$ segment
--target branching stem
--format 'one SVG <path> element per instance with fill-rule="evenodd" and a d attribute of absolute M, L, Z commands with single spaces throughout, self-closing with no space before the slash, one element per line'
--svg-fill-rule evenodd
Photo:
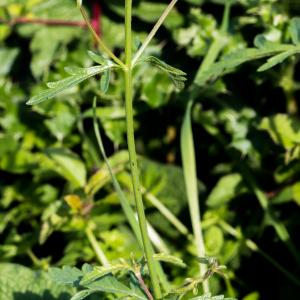
<path fill-rule="evenodd" d="M 83 7 L 80 7 L 80 11 L 83 17 L 88 28 L 92 34 L 95 40 L 99 45 L 100 48 L 116 63 L 123 69 L 125 69 L 125 66 L 123 62 L 117 57 L 114 54 L 106 45 L 95 31 L 91 23 L 90 22 L 88 17 Z"/>
<path fill-rule="evenodd" d="M 132 61 L 132 65 L 136 65 L 135 64 L 143 53 L 161 26 L 166 18 L 168 16 L 172 9 L 175 5 L 178 0 L 172 0 L 163 13 L 151 31 L 148 35 L 143 43 L 135 55 Z"/>

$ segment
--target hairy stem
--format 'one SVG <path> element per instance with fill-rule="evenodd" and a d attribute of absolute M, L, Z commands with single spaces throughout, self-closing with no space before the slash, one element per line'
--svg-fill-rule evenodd
<path fill-rule="evenodd" d="M 161 298 L 161 292 L 157 275 L 155 268 L 152 249 L 147 229 L 146 219 L 144 209 L 140 187 L 138 173 L 137 158 L 135 146 L 133 118 L 133 110 L 132 103 L 133 99 L 132 86 L 132 32 L 131 28 L 132 10 L 132 0 L 125 0 L 125 60 L 126 66 L 124 70 L 125 80 L 125 101 L 126 115 L 127 137 L 130 164 L 132 181 L 135 201 L 142 238 L 144 251 L 146 257 L 151 280 L 155 298 L 157 299 Z"/>

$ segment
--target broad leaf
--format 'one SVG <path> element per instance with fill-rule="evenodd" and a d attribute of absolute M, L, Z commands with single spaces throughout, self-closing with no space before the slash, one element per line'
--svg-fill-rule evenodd
<path fill-rule="evenodd" d="M 78 284 L 83 275 L 82 271 L 75 267 L 65 266 L 62 268 L 52 268 L 49 270 L 49 274 L 52 279 L 56 282 L 63 284 L 68 284 L 74 286 L 78 286 Z"/>
<path fill-rule="evenodd" d="M 52 161 L 54 163 L 53 166 L 48 166 L 52 169 L 68 180 L 74 187 L 83 187 L 86 182 L 86 169 L 84 164 L 77 155 L 69 150 L 62 148 L 51 148 L 46 150 L 46 153 Z"/>
<path fill-rule="evenodd" d="M 115 278 L 115 277 L 111 275 L 107 275 L 93 282 L 85 285 L 83 285 L 87 288 L 92 290 L 97 291 L 116 294 L 120 294 L 133 297 L 137 299 L 146 300 L 147 298 L 146 296 L 142 296 L 129 288 Z"/>
<path fill-rule="evenodd" d="M 61 285 L 54 282 L 50 278 L 47 273 L 41 271 L 35 272 L 21 265 L 4 263 L 0 265 L 0 300 L 51 300 L 55 299 L 60 300 L 69 300 L 71 296 L 75 291 L 73 288 Z"/>
<path fill-rule="evenodd" d="M 287 149 L 291 149 L 295 146 L 300 143 L 300 122 L 297 118 L 289 116 L 285 114 L 277 114 L 269 117 L 264 117 L 259 127 L 259 128 L 267 131 L 270 135 L 274 142 L 282 146 Z"/>
<path fill-rule="evenodd" d="M 245 186 L 242 182 L 242 178 L 240 174 L 234 173 L 222 177 L 217 183 L 209 195 L 206 203 L 210 207 L 218 207 L 227 204 L 230 200 L 244 192 L 246 190 Z"/>
<path fill-rule="evenodd" d="M 83 68 L 79 73 L 79 69 L 77 70 L 77 74 L 56 82 L 52 82 L 48 83 L 48 85 L 49 89 L 43 91 L 37 95 L 32 97 L 26 104 L 30 105 L 34 105 L 53 98 L 65 90 L 76 85 L 77 85 L 83 81 L 110 68 L 112 66 L 96 66 L 88 68 Z M 72 71 L 69 68 L 68 71 Z"/>

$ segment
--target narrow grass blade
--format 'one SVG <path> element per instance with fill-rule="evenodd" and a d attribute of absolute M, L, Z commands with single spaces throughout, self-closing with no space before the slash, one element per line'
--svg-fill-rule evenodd
<path fill-rule="evenodd" d="M 183 170 L 190 213 L 193 231 L 195 239 L 195 245 L 197 250 L 197 254 L 200 258 L 205 256 L 205 251 L 202 231 L 200 217 L 200 210 L 198 196 L 197 178 L 196 169 L 196 164 L 194 148 L 194 143 L 192 131 L 191 120 L 191 113 L 192 101 L 190 101 L 187 106 L 181 131 L 181 154 L 182 158 Z M 199 265 L 200 271 L 200 275 L 204 276 L 206 269 L 205 265 L 201 266 Z M 204 290 L 206 293 L 209 291 L 208 282 L 204 280 L 203 285 Z"/>

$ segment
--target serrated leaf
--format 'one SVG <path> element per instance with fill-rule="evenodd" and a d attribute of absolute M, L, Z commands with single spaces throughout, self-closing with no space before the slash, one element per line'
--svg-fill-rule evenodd
<path fill-rule="evenodd" d="M 33 271 L 23 266 L 15 264 L 6 263 L 2 263 L 0 266 L 0 300 L 31 300 L 36 299 L 49 300 L 53 299 L 60 300 L 70 300 L 71 294 L 75 292 L 74 288 L 64 285 L 58 284 L 50 278 L 48 273 L 41 271 Z"/>
<path fill-rule="evenodd" d="M 100 55 L 95 53 L 92 51 L 89 50 L 87 51 L 90 58 L 95 62 L 101 65 L 107 64 L 106 63 L 107 61 Z"/>
<path fill-rule="evenodd" d="M 187 267 L 186 266 L 186 265 L 183 261 L 183 260 L 175 256 L 163 253 L 157 253 L 159 254 L 154 254 L 153 257 L 155 260 L 170 263 L 179 266 L 183 268 Z"/>
<path fill-rule="evenodd" d="M 186 80 L 186 73 L 180 70 L 169 65 L 157 58 L 152 56 L 149 56 L 139 61 L 141 61 L 149 63 L 160 70 L 168 74 L 169 76 L 176 88 L 180 90 L 184 88 L 184 83 Z"/>
<path fill-rule="evenodd" d="M 97 280 L 83 286 L 85 287 L 92 290 L 109 293 L 120 294 L 121 294 L 133 297 L 137 299 L 145 300 L 148 298 L 145 296 L 140 296 L 142 295 L 136 293 L 128 287 L 116 279 L 113 275 L 107 275 Z"/>
<path fill-rule="evenodd" d="M 62 268 L 50 268 L 49 273 L 50 277 L 56 282 L 64 284 L 69 284 L 73 286 L 77 286 L 81 279 L 83 274 L 82 271 L 75 267 L 65 266 Z"/>
<path fill-rule="evenodd" d="M 29 105 L 34 105 L 53 98 L 65 90 L 76 85 L 77 85 L 83 81 L 104 71 L 111 67 L 112 66 L 93 66 L 95 67 L 87 68 L 83 69 L 81 74 L 73 75 L 65 79 L 56 82 L 52 82 L 48 83 L 48 85 L 49 89 L 43 91 L 37 95 L 29 99 L 26 104 Z"/>
<path fill-rule="evenodd" d="M 102 76 L 101 75 L 100 83 L 100 87 L 101 91 L 105 94 L 107 91 L 109 87 L 110 79 L 110 69 L 109 69 L 105 71 L 104 72 Z"/>
<path fill-rule="evenodd" d="M 288 29 L 293 42 L 296 45 L 300 44 L 300 18 L 298 17 L 294 17 L 290 22 L 289 28 Z"/>
<path fill-rule="evenodd" d="M 70 300 L 80 300 L 84 299 L 89 296 L 96 293 L 99 293 L 99 291 L 93 290 L 84 290 L 82 291 L 81 291 L 75 294 Z"/>
<path fill-rule="evenodd" d="M 94 281 L 111 273 L 130 269 L 130 266 L 128 265 L 123 264 L 119 263 L 121 264 L 112 265 L 107 267 L 103 266 L 99 267 L 94 267 L 93 271 L 90 272 L 84 275 L 80 283 L 82 285 L 86 285 Z"/>
<path fill-rule="evenodd" d="M 260 72 L 265 71 L 281 63 L 288 58 L 293 55 L 297 53 L 298 51 L 299 50 L 293 49 L 279 54 L 272 57 L 267 60 L 267 63 L 266 63 L 259 67 L 257 71 Z"/>

